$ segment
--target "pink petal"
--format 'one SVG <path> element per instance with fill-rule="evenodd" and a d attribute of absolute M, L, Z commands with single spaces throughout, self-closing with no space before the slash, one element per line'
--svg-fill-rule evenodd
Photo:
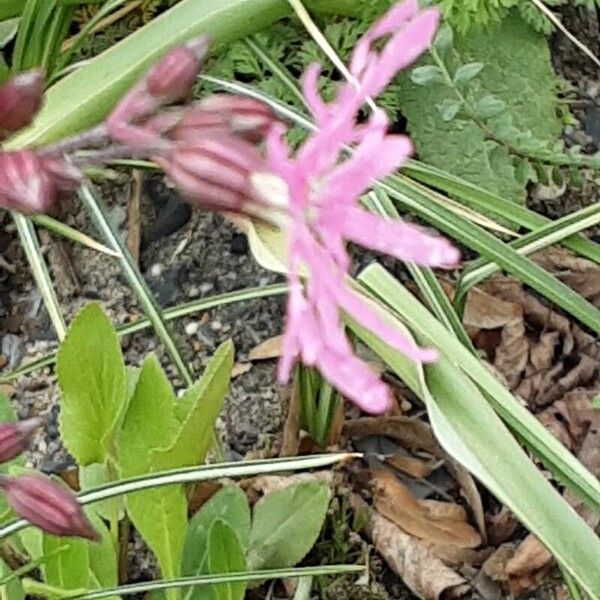
<path fill-rule="evenodd" d="M 363 362 L 350 353 L 348 354 L 340 355 L 325 349 L 319 357 L 318 367 L 323 376 L 344 396 L 365 411 L 371 414 L 382 414 L 389 410 L 393 404 L 390 392 L 386 385 L 382 383 L 374 372 Z"/>
<path fill-rule="evenodd" d="M 421 227 L 395 220 L 385 220 L 371 213 L 356 207 L 351 207 L 346 210 L 344 217 L 338 221 L 341 234 L 347 239 L 362 246 L 394 257 L 404 261 L 410 261 L 420 265 L 450 268 L 456 267 L 460 261 L 460 253 L 449 241 L 440 236 L 427 233 Z"/>

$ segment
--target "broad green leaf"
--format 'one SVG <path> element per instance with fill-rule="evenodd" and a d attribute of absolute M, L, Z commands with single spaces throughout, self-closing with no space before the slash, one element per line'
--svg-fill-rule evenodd
<path fill-rule="evenodd" d="M 459 100 L 446 98 L 441 103 L 435 104 L 438 111 L 443 120 L 447 122 L 452 121 L 458 114 L 461 108 L 461 104 Z"/>
<path fill-rule="evenodd" d="M 0 49 L 2 49 L 13 39 L 17 32 L 19 24 L 19 18 L 7 19 L 9 20 L 0 21 Z"/>
<path fill-rule="evenodd" d="M 295 565 L 308 553 L 316 541 L 323 525 L 330 498 L 330 490 L 326 485 L 318 482 L 309 482 L 295 485 L 267 494 L 254 505 L 250 545 L 247 555 L 248 567 L 254 569 L 283 568 Z"/>
<path fill-rule="evenodd" d="M 411 325 L 420 344 L 437 347 L 442 356 L 436 364 L 425 368 L 425 379 L 413 363 L 384 345 L 373 335 L 351 325 L 355 331 L 427 404 L 434 428 L 442 444 L 516 514 L 519 518 L 555 555 L 565 567 L 594 598 L 600 598 L 600 541 L 528 459 L 494 413 L 498 412 L 512 428 L 561 479 L 569 481 L 571 489 L 578 492 L 598 507 L 599 485 L 580 463 L 496 380 L 482 364 L 401 285 L 380 267 L 376 266 L 364 270 L 359 279 L 369 290 L 395 310 Z M 569 537 L 563 534 L 564 530 L 569 530 Z M 388 314 L 390 325 L 394 319 Z"/>
<path fill-rule="evenodd" d="M 257 31 L 291 12 L 286 0 L 220 0 L 216 2 L 201 0 L 182 0 L 158 19 L 154 20 L 125 39 L 61 80 L 49 89 L 43 107 L 33 125 L 12 139 L 7 145 L 12 148 L 49 143 L 98 123 L 116 102 L 141 74 L 171 47 L 208 32 L 216 45 L 225 43 Z M 338 10 L 347 14 L 357 10 L 356 3 L 348 0 L 312 0 L 307 3 L 308 7 L 330 13 Z"/>
<path fill-rule="evenodd" d="M 418 85 L 427 85 L 431 83 L 444 83 L 444 71 L 435 65 L 426 65 L 414 69 L 411 73 L 411 81 Z"/>
<path fill-rule="evenodd" d="M 15 579 L 4 585 L 0 586 L 0 600 L 25 600 L 25 594 L 23 588 L 19 579 Z M 0 579 L 3 579 L 12 573 L 11 569 L 7 565 L 0 557 Z"/>
<path fill-rule="evenodd" d="M 94 463 L 90 465 L 79 467 L 79 478 L 81 490 L 84 491 L 107 484 L 115 480 L 115 476 L 111 477 L 110 470 L 107 463 Z M 111 521 L 116 514 L 120 521 L 124 516 L 124 502 L 122 498 L 116 498 L 99 502 L 94 505 L 94 509 L 101 517 L 107 521 Z"/>
<path fill-rule="evenodd" d="M 443 23 L 438 30 L 434 42 L 434 46 L 438 52 L 442 55 L 452 47 L 454 39 L 453 29 L 447 23 Z"/>
<path fill-rule="evenodd" d="M 208 573 L 208 541 L 210 528 L 215 521 L 219 520 L 229 525 L 236 533 L 242 548 L 245 550 L 249 545 L 251 523 L 250 510 L 246 496 L 237 486 L 227 486 L 218 492 L 202 506 L 200 510 L 193 516 L 189 523 L 183 552 L 182 569 L 182 576 L 194 576 Z M 191 588 L 184 593 L 184 600 L 200 600 L 204 592 L 199 588 Z"/>
<path fill-rule="evenodd" d="M 181 425 L 171 446 L 165 450 L 157 450 L 152 452 L 151 460 L 154 467 L 158 469 L 190 466 L 198 464 L 203 461 L 212 443 L 212 433 L 229 385 L 234 353 L 232 343 L 229 341 L 222 344 L 216 351 L 198 382 L 188 389 L 182 399 L 176 402 L 174 410 L 182 419 Z"/>
<path fill-rule="evenodd" d="M 58 537 L 47 534 L 43 534 L 42 548 L 45 555 L 49 555 L 43 567 L 45 581 L 48 585 L 57 587 L 67 590 L 86 589 L 89 581 L 89 542 L 83 539 Z M 58 552 L 56 551 L 64 546 L 68 547 Z"/>
<path fill-rule="evenodd" d="M 96 531 L 100 534 L 100 541 L 88 544 L 88 548 L 89 566 L 88 570 L 89 576 L 88 589 L 92 590 L 99 589 L 112 588 L 118 585 L 118 558 L 116 549 L 111 535 L 96 509 L 97 505 L 85 511 Z M 119 600 L 118 596 L 112 596 L 107 600 Z"/>
<path fill-rule="evenodd" d="M 61 344 L 57 357 L 57 372 L 61 395 L 60 430 L 63 443 L 80 465 L 102 463 L 110 453 L 115 427 L 124 405 L 125 393 L 125 371 L 118 338 L 110 321 L 98 304 L 88 304 L 75 318 L 69 329 L 67 336 Z"/>
<path fill-rule="evenodd" d="M 483 70 L 484 64 L 480 62 L 472 62 L 466 64 L 460 65 L 457 69 L 453 78 L 454 84 L 458 86 L 469 81 L 474 78 Z"/>
<path fill-rule="evenodd" d="M 172 444 L 180 426 L 174 415 L 174 394 L 155 356 L 151 355 L 143 363 L 138 382 L 127 409 L 117 441 L 119 468 L 121 477 L 129 477 L 150 473 L 155 470 L 151 459 L 152 451 L 167 448 Z M 156 556 L 164 578 L 176 578 L 180 572 L 181 554 L 187 523 L 187 502 L 181 486 L 152 489 L 127 495 L 125 502 L 129 517 Z M 168 598 L 177 598 L 176 591 L 170 590 Z"/>
<path fill-rule="evenodd" d="M 498 97 L 491 94 L 487 94 L 476 102 L 474 109 L 478 117 L 482 119 L 487 119 L 503 112 L 506 108 L 506 103 Z"/>
<path fill-rule="evenodd" d="M 246 570 L 246 562 L 243 549 L 235 530 L 223 520 L 217 519 L 212 525 L 209 531 L 208 542 L 208 572 L 215 575 L 226 573 L 242 572 Z M 212 586 L 212 591 L 216 600 L 243 600 L 246 588 L 245 582 L 238 582 L 234 583 L 224 584 Z"/>

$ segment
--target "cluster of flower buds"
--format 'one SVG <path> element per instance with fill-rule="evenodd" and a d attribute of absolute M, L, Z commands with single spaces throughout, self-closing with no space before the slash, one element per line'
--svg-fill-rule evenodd
<path fill-rule="evenodd" d="M 0 206 L 28 213 L 45 212 L 54 201 L 60 191 L 76 188 L 81 179 L 81 173 L 61 158 L 46 157 L 33 150 L 26 149 L 12 152 L 0 152 Z M 36 70 L 16 76 L 0 88 L 0 141 L 9 135 L 30 124 L 42 102 L 44 79 L 43 73 Z"/>
<path fill-rule="evenodd" d="M 252 173 L 265 170 L 264 159 L 257 146 L 264 138 L 275 121 L 272 111 L 262 103 L 248 98 L 225 94 L 214 94 L 197 102 L 171 106 L 187 100 L 202 65 L 208 46 L 208 39 L 203 37 L 168 52 L 121 100 L 100 126 L 44 148 L 0 153 L 0 207 L 27 212 L 43 212 L 49 209 L 61 191 L 76 188 L 83 178 L 81 169 L 86 165 L 102 163 L 115 158 L 149 158 L 159 164 L 182 194 L 191 202 L 212 209 L 233 212 L 257 212 L 256 207 L 267 204 L 264 198 L 255 192 L 251 182 Z M 29 124 L 42 102 L 43 75 L 36 71 L 17 76 L 0 88 L 0 133 L 9 134 Z M 76 153 L 80 150 L 87 150 L 82 157 Z"/>
<path fill-rule="evenodd" d="M 0 487 L 8 504 L 15 514 L 48 533 L 59 536 L 74 536 L 95 540 L 99 537 L 88 520 L 74 494 L 69 490 L 41 474 L 25 474 L 16 476 L 0 475 Z M 0 424 L 0 462 L 7 462 L 15 458 L 26 449 L 33 433 L 41 423 L 40 419 L 34 418 L 20 422 Z"/>

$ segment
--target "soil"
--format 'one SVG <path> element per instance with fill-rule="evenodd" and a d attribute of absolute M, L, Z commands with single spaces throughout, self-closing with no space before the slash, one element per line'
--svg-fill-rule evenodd
<path fill-rule="evenodd" d="M 250 255 L 246 238 L 220 216 L 198 210 L 190 211 L 157 175 L 145 176 L 141 197 L 142 241 L 139 263 L 141 272 L 163 308 L 211 295 L 278 282 L 281 278 L 262 269 Z M 47 313 L 31 278 L 10 217 L 0 213 L 0 374 L 56 349 L 57 342 Z M 52 266 L 62 311 L 67 321 L 88 301 L 99 301 L 116 323 L 127 323 L 143 313 L 121 274 L 117 260 L 46 234 L 41 237 L 47 259 Z M 255 362 L 249 371 L 234 378 L 219 423 L 225 460 L 239 460 L 250 453 L 267 452 L 279 444 L 286 408 L 280 387 L 275 382 L 275 361 Z M 238 303 L 177 320 L 170 325 L 179 349 L 195 375 L 199 375 L 219 343 L 231 337 L 235 343 L 237 361 L 244 360 L 251 348 L 282 331 L 283 297 L 274 297 Z M 52 371 L 47 368 L 20 378 L 4 388 L 11 396 L 19 417 L 47 414 L 44 430 L 37 435 L 29 459 L 30 464 L 52 474 L 74 464 L 60 444 L 57 427 L 58 394 Z M 552 37 L 553 62 L 558 72 L 569 84 L 568 96 L 577 101 L 572 110 L 581 123 L 565 130 L 566 143 L 578 143 L 591 152 L 600 149 L 600 81 L 597 69 L 559 33 Z M 581 188 L 532 189 L 528 202 L 531 208 L 555 218 L 596 201 L 596 186 L 590 174 Z M 122 172 L 113 183 L 100 185 L 99 191 L 113 222 L 125 235 L 128 203 L 132 193 L 130 176 Z M 182 385 L 150 329 L 122 339 L 127 363 L 137 366 L 148 352 L 157 352 L 175 385 Z M 598 15 L 569 6 L 562 11 L 564 23 L 598 55 L 600 50 Z M 138 539 L 132 540 L 131 579 L 148 579 L 156 568 Z M 67 200 L 60 216 L 67 223 L 97 238 L 96 232 L 75 200 Z M 379 564 L 379 574 L 388 591 L 374 597 L 408 597 L 399 579 Z M 342 584 L 339 597 L 357 597 Z M 373 258 L 369 255 L 359 255 L 361 264 Z M 548 598 L 548 593 L 542 590 L 537 598 Z"/>

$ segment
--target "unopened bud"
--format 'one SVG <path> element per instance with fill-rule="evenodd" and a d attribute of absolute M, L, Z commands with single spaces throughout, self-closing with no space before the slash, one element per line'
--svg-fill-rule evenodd
<path fill-rule="evenodd" d="M 4 491 L 6 502 L 17 515 L 35 526 L 52 535 L 80 537 L 98 541 L 99 536 L 90 523 L 76 497 L 71 491 L 55 483 L 49 478 L 43 475 L 26 475 L 14 476 L 1 476 L 0 485 Z"/>
<path fill-rule="evenodd" d="M 13 152 L 0 152 L 0 207 L 27 213 L 45 212 L 56 198 L 57 190 L 53 176 L 44 165 L 44 160 L 31 150 L 22 150 Z"/>
<path fill-rule="evenodd" d="M 6 462 L 11 460 L 27 449 L 30 440 L 33 433 L 39 426 L 41 422 L 39 418 L 32 418 L 25 421 L 4 423 L 0 424 L 0 462 Z"/>
<path fill-rule="evenodd" d="M 171 155 L 165 158 L 158 157 L 155 159 L 183 195 L 193 203 L 213 210 L 233 212 L 242 212 L 247 203 L 255 201 L 253 194 L 254 189 L 251 183 L 252 172 L 264 170 L 263 159 L 255 146 L 248 142 L 232 135 L 225 135 L 217 137 L 210 137 L 197 141 L 193 144 L 179 144 Z"/>
<path fill-rule="evenodd" d="M 247 97 L 225 94 L 214 94 L 206 98 L 184 111 L 179 122 L 172 132 L 172 138 L 178 141 L 187 141 L 192 142 L 204 136 L 226 131 L 239 135 L 252 142 L 259 142 L 264 138 L 268 130 L 277 120 L 270 108 L 262 102 Z"/>
<path fill-rule="evenodd" d="M 190 92 L 195 82 L 201 67 L 208 45 L 208 38 L 202 38 L 185 46 L 177 47 L 167 53 L 147 74 L 146 83 L 148 92 L 162 104 L 167 104 L 184 99 Z"/>
<path fill-rule="evenodd" d="M 41 105 L 44 86 L 44 77 L 42 72 L 37 70 L 21 74 L 16 76 L 0 87 L 0 139 L 26 126 L 30 123 Z"/>

